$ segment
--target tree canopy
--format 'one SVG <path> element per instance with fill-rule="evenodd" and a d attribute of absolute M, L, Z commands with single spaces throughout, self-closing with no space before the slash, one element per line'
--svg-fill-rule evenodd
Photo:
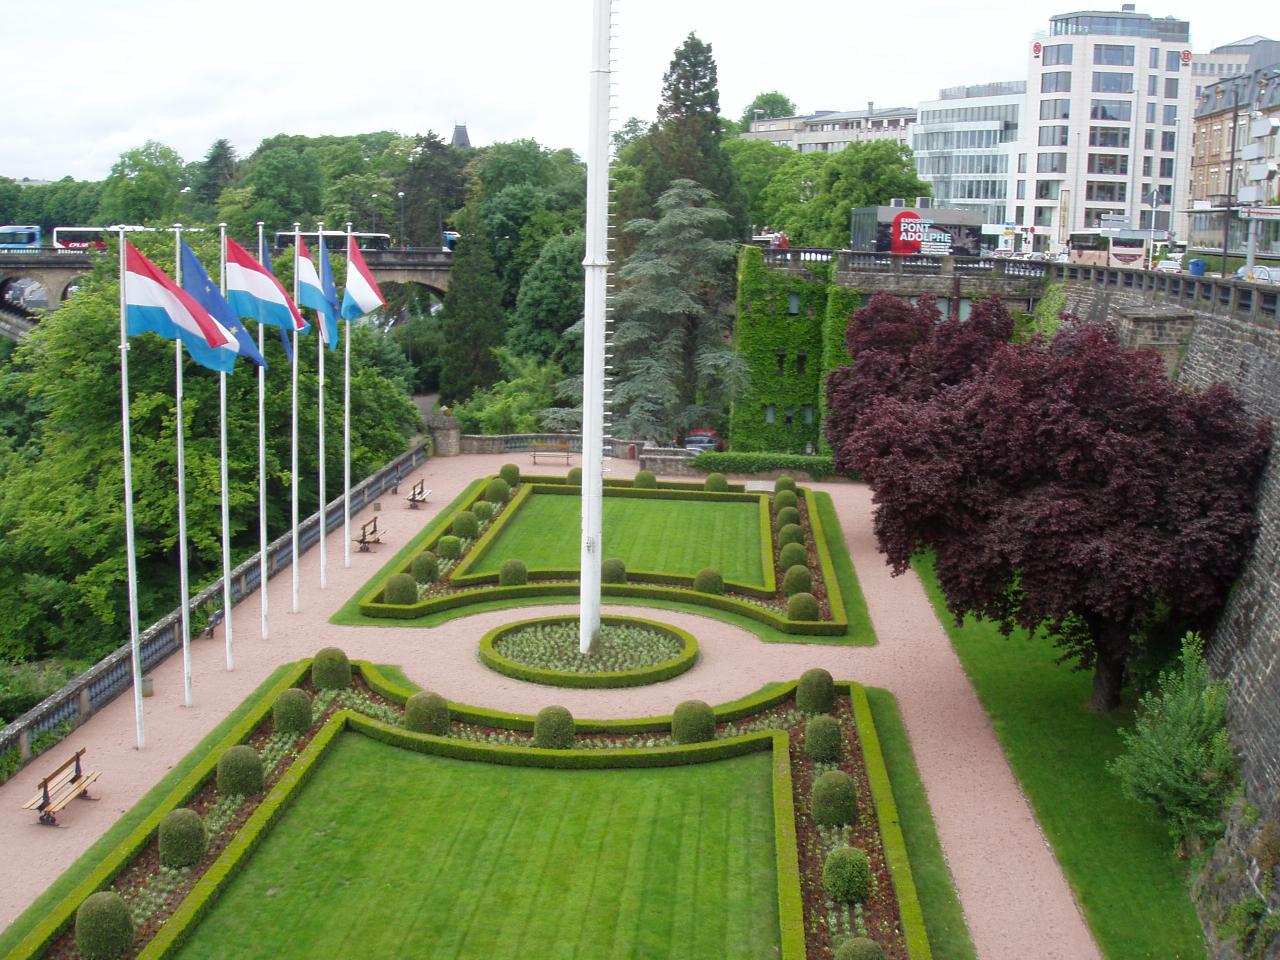
<path fill-rule="evenodd" d="M 796 115 L 796 107 L 793 101 L 778 91 L 769 91 L 758 94 L 745 108 L 740 121 L 740 126 L 744 131 L 749 130 L 752 122 L 758 119 L 769 119 L 792 116 Z M 756 110 L 761 111 L 757 116 Z"/>

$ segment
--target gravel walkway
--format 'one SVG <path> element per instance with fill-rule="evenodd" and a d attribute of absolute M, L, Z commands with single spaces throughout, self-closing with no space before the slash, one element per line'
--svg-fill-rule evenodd
<path fill-rule="evenodd" d="M 667 713 L 681 700 L 727 701 L 820 665 L 836 676 L 890 689 L 898 699 L 946 854 L 979 955 L 984 960 L 1091 960 L 1100 956 L 1059 868 L 998 745 L 992 729 L 914 573 L 893 579 L 874 545 L 869 489 L 849 483 L 812 484 L 832 494 L 880 642 L 872 648 L 762 643 L 749 633 L 713 619 L 661 610 L 647 613 L 696 633 L 703 656 L 692 670 L 660 685 L 619 691 L 553 690 L 499 676 L 481 667 L 474 650 L 481 633 L 497 624 L 530 613 L 531 608 L 478 614 L 428 629 L 332 626 L 326 621 L 383 563 L 474 478 L 495 471 L 501 463 L 528 457 L 472 455 L 427 461 L 408 481 L 425 477 L 433 499 L 426 508 L 411 512 L 401 497 L 384 497 L 380 525 L 388 530 L 375 553 L 352 552 L 352 567 L 344 569 L 341 529 L 329 537 L 328 589 L 319 588 L 319 555 L 314 549 L 302 557 L 302 611 L 290 614 L 290 577 L 285 573 L 270 581 L 270 637 L 259 637 L 259 603 L 252 597 L 234 610 L 235 671 L 225 671 L 223 633 L 193 641 L 195 706 L 182 706 L 181 656 L 173 656 L 154 671 L 155 695 L 146 702 L 146 750 L 135 750 L 132 697 L 122 695 L 69 738 L 0 787 L 0 851 L 0 924 L 7 925 L 275 668 L 333 643 L 355 658 L 401 665 L 412 680 L 458 701 L 530 714 L 555 701 L 582 717 L 623 717 Z M 102 771 L 94 803 L 75 803 L 62 814 L 58 829 L 41 828 L 21 806 L 35 791 L 42 774 L 83 746 L 90 768 Z M 636 462 L 611 461 L 613 475 L 630 476 Z M 547 605 L 538 612 L 573 612 L 573 605 Z M 605 606 L 620 612 L 643 613 L 645 608 Z M 539 468 L 540 473 L 563 473 L 567 468 Z"/>

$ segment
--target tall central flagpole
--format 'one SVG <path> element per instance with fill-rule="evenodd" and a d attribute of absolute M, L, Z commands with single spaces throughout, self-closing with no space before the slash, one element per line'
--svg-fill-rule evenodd
<path fill-rule="evenodd" d="M 192 667 L 190 645 L 190 610 L 187 524 L 185 490 L 185 452 L 184 447 L 185 419 L 183 383 L 184 373 L 183 347 L 181 338 L 175 338 L 175 384 L 177 503 L 181 606 L 180 620 L 182 636 L 184 691 L 184 702 L 187 707 L 193 706 Z M 182 225 L 176 222 L 173 227 L 175 242 L 175 281 L 181 288 L 182 278 L 181 237 Z"/>
<path fill-rule="evenodd" d="M 260 630 L 262 640 L 268 639 L 268 560 L 266 438 L 265 393 L 265 366 L 259 365 L 257 370 L 258 382 L 258 444 L 259 466 L 259 537 L 260 541 L 259 562 Z M 265 235 L 263 221 L 258 221 L 258 259 L 260 263 L 264 262 Z M 257 326 L 257 341 L 259 353 L 264 356 L 264 323 L 259 319 Z"/>
<path fill-rule="evenodd" d="M 292 335 L 292 407 L 291 430 L 291 473 L 292 495 L 291 513 L 292 533 L 291 571 L 292 575 L 292 612 L 296 614 L 300 611 L 299 530 L 298 380 L 298 333 L 295 325 Z M 293 293 L 294 303 L 298 301 L 299 288 L 298 271 L 300 236 L 300 223 L 294 222 L 294 272 Z"/>
<path fill-rule="evenodd" d="M 227 374 L 219 370 L 220 430 L 220 463 L 223 585 L 223 626 L 225 641 L 227 671 L 234 669 L 233 651 L 231 563 L 229 520 L 228 440 L 227 435 Z M 226 291 L 226 223 L 220 223 L 220 291 L 225 298 Z"/>
<path fill-rule="evenodd" d="M 346 335 L 344 339 L 344 395 L 343 399 L 344 411 L 344 437 L 343 441 L 344 459 L 343 513 L 344 521 L 344 567 L 351 567 L 350 492 L 351 470 L 350 447 L 350 364 L 351 320 L 346 320 Z M 350 285 L 352 262 L 351 252 L 353 243 L 352 222 L 348 221 L 346 225 L 347 231 L 347 248 L 346 287 Z"/>
<path fill-rule="evenodd" d="M 600 628 L 601 578 L 605 302 L 608 270 L 608 149 L 611 15 L 610 0 L 595 0 L 593 7 L 592 55 L 587 162 L 588 167 L 585 259 L 582 457 L 582 539 L 580 557 L 580 651 L 585 654 L 594 649 Z"/>
<path fill-rule="evenodd" d="M 327 587 L 327 553 L 326 549 L 327 533 L 325 422 L 324 399 L 325 375 L 324 357 L 326 336 L 317 336 L 318 364 L 318 451 L 319 467 L 318 472 L 320 523 L 319 556 L 320 560 L 320 585 L 323 590 Z M 323 240 L 323 222 L 317 222 L 318 248 L 322 260 L 327 257 Z M 328 331 L 326 320 L 320 317 L 323 330 Z M 323 262 L 318 273 L 323 276 Z"/>
<path fill-rule="evenodd" d="M 121 226 L 119 234 L 120 334 L 122 430 L 124 499 L 130 626 L 131 660 L 135 709 L 136 745 L 141 751 L 145 746 L 142 683 L 133 508 L 130 417 L 128 378 L 127 297 L 126 286 L 126 249 L 125 230 Z"/>

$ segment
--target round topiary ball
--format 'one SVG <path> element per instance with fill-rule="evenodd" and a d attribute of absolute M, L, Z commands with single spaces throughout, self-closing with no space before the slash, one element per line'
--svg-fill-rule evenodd
<path fill-rule="evenodd" d="M 672 735 L 678 745 L 711 741 L 715 738 L 716 726 L 715 716 L 712 707 L 700 700 L 684 701 L 676 707 L 672 716 Z"/>
<path fill-rule="evenodd" d="M 342 689 L 350 686 L 352 675 L 350 663 L 346 655 L 341 649 L 334 647 L 326 647 L 317 652 L 313 660 L 311 672 L 312 685 L 317 689 Z"/>
<path fill-rule="evenodd" d="M 439 564 L 436 555 L 430 551 L 424 551 L 415 556 L 411 564 L 411 573 L 415 581 L 422 584 L 432 584 L 439 578 Z"/>
<path fill-rule="evenodd" d="M 582 481 L 582 467 L 573 467 L 567 472 L 566 480 L 569 485 L 581 485 Z"/>
<path fill-rule="evenodd" d="M 856 937 L 845 941 L 838 947 L 833 955 L 833 960 L 884 960 L 884 952 L 874 941 L 864 937 Z"/>
<path fill-rule="evenodd" d="M 812 576 L 807 566 L 798 564 L 787 569 L 784 575 L 783 584 L 784 595 L 788 597 L 802 593 L 812 593 Z"/>
<path fill-rule="evenodd" d="M 527 584 L 528 574 L 526 566 L 522 560 L 512 558 L 504 561 L 500 567 L 499 576 L 499 586 L 514 586 Z"/>
<path fill-rule="evenodd" d="M 795 481 L 791 476 L 779 476 L 775 481 L 775 494 L 784 490 L 791 491 L 795 491 L 796 487 Z"/>
<path fill-rule="evenodd" d="M 405 728 L 411 731 L 447 737 L 450 727 L 450 714 L 447 701 L 441 695 L 428 691 L 421 691 L 412 695 L 406 700 L 403 721 Z"/>
<path fill-rule="evenodd" d="M 784 489 L 775 493 L 773 500 L 775 511 L 788 507 L 795 507 L 798 501 L 797 493 L 792 489 Z"/>
<path fill-rule="evenodd" d="M 159 856 L 162 863 L 172 867 L 185 867 L 196 863 L 204 854 L 207 842 L 204 825 L 199 815 L 193 810 L 185 808 L 171 810 L 161 822 L 158 829 L 158 840 Z"/>
<path fill-rule="evenodd" d="M 637 472 L 633 481 L 633 487 L 640 488 L 652 489 L 657 487 L 657 482 L 655 474 L 651 471 L 645 470 L 641 470 Z"/>
<path fill-rule="evenodd" d="M 805 727 L 804 748 L 807 755 L 815 761 L 829 763 L 837 761 L 840 757 L 842 740 L 842 731 L 836 718 L 828 714 L 818 714 L 808 720 Z"/>
<path fill-rule="evenodd" d="M 312 723 L 313 715 L 311 698 L 306 691 L 299 688 L 291 688 L 281 692 L 273 706 L 273 726 L 276 733 L 300 734 L 309 729 Z"/>
<path fill-rule="evenodd" d="M 479 500 L 474 503 L 471 508 L 471 512 L 475 515 L 478 521 L 483 524 L 493 517 L 495 510 L 495 504 L 485 500 Z"/>
<path fill-rule="evenodd" d="M 75 937 L 80 956 L 86 960 L 112 960 L 123 955 L 134 944 L 135 932 L 129 909 L 119 895 L 110 891 L 100 891 L 87 897 L 76 911 L 75 928 Z"/>
<path fill-rule="evenodd" d="M 396 573 L 389 578 L 384 589 L 383 602 L 387 604 L 398 605 L 406 605 L 415 603 L 418 599 L 417 582 L 414 576 L 408 573 Z"/>
<path fill-rule="evenodd" d="M 808 551 L 803 543 L 789 543 L 782 546 L 780 553 L 780 564 L 783 570 L 798 565 L 807 566 L 808 560 Z"/>
<path fill-rule="evenodd" d="M 782 546 L 792 543 L 804 544 L 804 535 L 802 527 L 797 524 L 787 524 L 780 528 L 778 534 L 778 542 Z"/>
<path fill-rule="evenodd" d="M 520 481 L 520 470 L 517 464 L 507 463 L 502 466 L 498 472 L 498 476 L 507 484 L 509 488 L 516 486 Z"/>
<path fill-rule="evenodd" d="M 809 592 L 800 592 L 790 596 L 787 603 L 787 619 L 795 621 L 815 621 L 820 619 L 820 608 L 817 598 Z"/>
<path fill-rule="evenodd" d="M 453 518 L 450 528 L 453 535 L 462 539 L 474 539 L 478 533 L 479 523 L 475 514 L 469 511 L 462 511 Z"/>
<path fill-rule="evenodd" d="M 257 751 L 248 745 L 236 745 L 225 750 L 219 759 L 216 772 L 216 781 L 219 792 L 226 795 L 251 796 L 261 792 L 264 781 L 264 772 L 261 758 Z"/>
<path fill-rule="evenodd" d="M 717 492 L 728 492 L 729 486 L 726 478 L 723 473 L 711 473 L 705 478 L 704 485 L 704 489 L 708 491 Z"/>
<path fill-rule="evenodd" d="M 828 895 L 836 902 L 864 902 L 870 892 L 872 875 L 870 861 L 863 849 L 847 846 L 838 846 L 828 854 L 823 868 L 823 885 Z"/>
<path fill-rule="evenodd" d="M 848 774 L 840 770 L 829 770 L 822 774 L 814 783 L 811 800 L 811 814 L 815 822 L 822 825 L 835 826 L 851 824 L 855 821 L 857 812 L 857 798 L 855 784 Z"/>
<path fill-rule="evenodd" d="M 627 576 L 625 562 L 620 558 L 606 558 L 601 565 L 601 578 L 603 583 L 627 583 Z"/>
<path fill-rule="evenodd" d="M 713 568 L 703 568 L 695 577 L 693 583 L 693 590 L 700 592 L 719 595 L 724 593 L 724 581 L 720 572 Z"/>
<path fill-rule="evenodd" d="M 441 559 L 448 559 L 455 560 L 459 558 L 461 554 L 461 541 L 458 537 L 450 535 L 444 535 L 438 540 L 436 546 L 436 552 Z"/>
<path fill-rule="evenodd" d="M 800 525 L 800 513 L 796 507 L 783 507 L 777 513 L 775 520 L 775 526 L 779 529 L 788 525 Z"/>
<path fill-rule="evenodd" d="M 496 477 L 489 481 L 485 488 L 483 499 L 493 503 L 504 503 L 510 498 L 510 486 L 505 480 L 500 477 Z"/>
<path fill-rule="evenodd" d="M 797 709 L 804 713 L 828 713 L 834 705 L 835 699 L 834 681 L 830 673 L 822 668 L 813 668 L 802 674 L 797 685 L 796 696 Z"/>
<path fill-rule="evenodd" d="M 575 733 L 575 722 L 569 710 L 561 706 L 552 705 L 544 708 L 536 715 L 534 727 L 534 743 L 538 748 L 567 749 L 574 745 Z"/>

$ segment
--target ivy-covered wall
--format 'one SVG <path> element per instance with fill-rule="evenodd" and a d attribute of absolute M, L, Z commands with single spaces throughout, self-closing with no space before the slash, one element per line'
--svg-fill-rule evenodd
<path fill-rule="evenodd" d="M 846 345 L 846 335 L 850 317 L 862 304 L 862 297 L 859 290 L 836 283 L 830 283 L 822 334 L 823 342 L 822 382 L 819 389 L 820 422 L 825 421 L 827 407 L 825 383 L 827 373 L 836 368 L 849 365 L 852 361 Z M 820 453 L 826 454 L 831 452 L 824 430 L 817 447 Z"/>
<path fill-rule="evenodd" d="M 760 247 L 743 246 L 738 265 L 736 348 L 748 365 L 751 387 L 735 404 L 731 417 L 729 444 L 731 450 L 800 453 L 816 450 L 820 437 L 820 388 L 823 371 L 823 329 L 829 295 L 824 275 L 805 276 L 766 267 Z"/>

